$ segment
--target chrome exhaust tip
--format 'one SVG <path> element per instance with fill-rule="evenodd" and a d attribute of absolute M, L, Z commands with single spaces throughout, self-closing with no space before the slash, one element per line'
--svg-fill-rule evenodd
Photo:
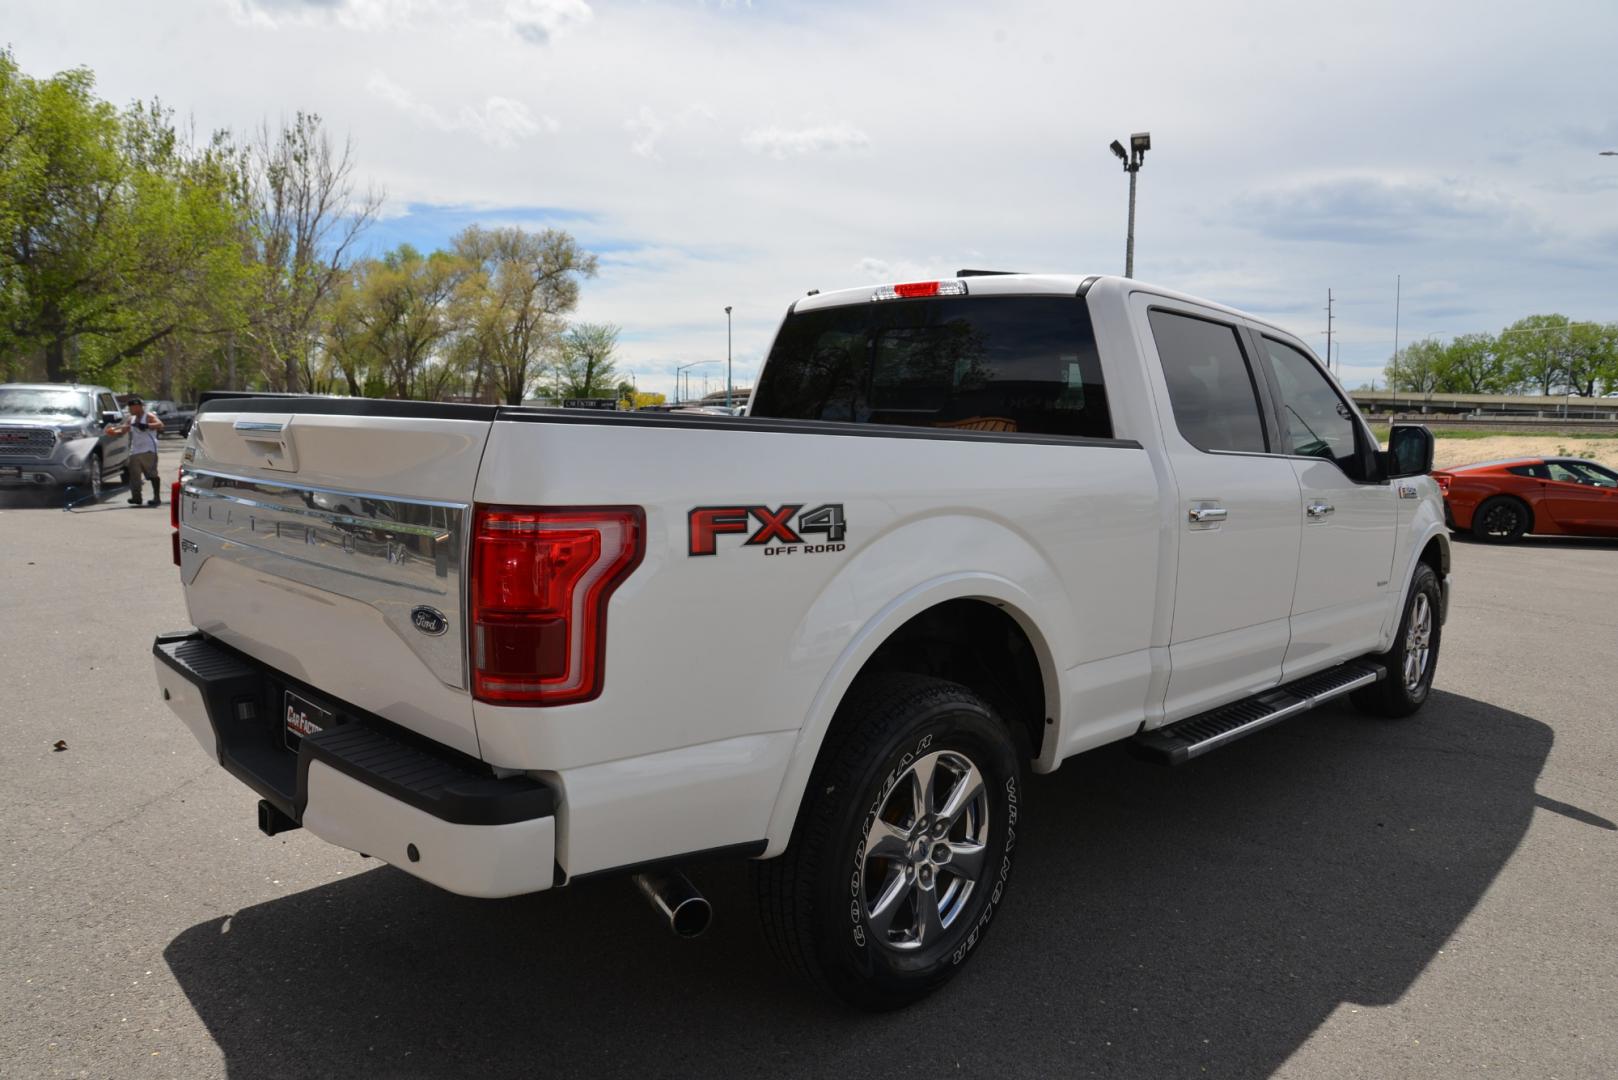
<path fill-rule="evenodd" d="M 648 871 L 632 875 L 635 885 L 665 920 L 670 930 L 679 937 L 694 938 L 705 932 L 712 920 L 712 908 L 709 902 L 684 875 L 676 871 Z"/>

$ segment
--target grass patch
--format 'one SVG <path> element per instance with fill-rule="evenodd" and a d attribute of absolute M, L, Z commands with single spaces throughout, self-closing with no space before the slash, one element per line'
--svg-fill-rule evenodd
<path fill-rule="evenodd" d="M 1435 427 L 1430 429 L 1437 440 L 1451 439 L 1471 440 L 1501 437 L 1518 437 L 1572 439 L 1616 439 L 1618 435 L 1608 432 L 1569 431 L 1553 429 L 1534 430 L 1514 429 L 1488 429 Z M 1377 439 L 1385 444 L 1389 436 L 1390 424 L 1372 424 L 1372 430 Z"/>

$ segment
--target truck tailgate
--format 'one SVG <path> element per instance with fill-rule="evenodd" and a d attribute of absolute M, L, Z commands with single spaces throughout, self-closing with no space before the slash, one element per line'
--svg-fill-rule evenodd
<path fill-rule="evenodd" d="M 471 755 L 480 752 L 467 682 L 463 583 L 473 487 L 494 410 L 472 406 L 433 416 L 328 415 L 304 411 L 318 404 L 299 400 L 284 414 L 207 409 L 195 422 L 180 505 L 182 578 L 192 622 L 199 630 L 305 683 L 334 702 L 355 706 Z"/>

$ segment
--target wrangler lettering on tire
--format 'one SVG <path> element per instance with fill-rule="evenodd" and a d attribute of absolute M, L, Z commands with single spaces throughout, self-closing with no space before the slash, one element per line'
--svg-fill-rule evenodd
<path fill-rule="evenodd" d="M 956 972 L 982 940 L 1005 893 L 1014 857 L 1022 764 L 1009 729 L 988 704 L 959 684 L 917 675 L 885 674 L 862 680 L 849 692 L 828 736 L 786 853 L 756 867 L 761 916 L 774 951 L 848 1004 L 873 1010 L 900 1007 L 934 990 Z"/>

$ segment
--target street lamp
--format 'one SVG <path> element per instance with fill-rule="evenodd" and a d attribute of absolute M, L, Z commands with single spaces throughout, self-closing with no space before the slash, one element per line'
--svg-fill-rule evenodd
<path fill-rule="evenodd" d="M 681 375 L 689 369 L 693 367 L 716 362 L 716 361 L 703 360 L 677 366 L 676 371 L 676 404 L 681 403 L 684 399 L 680 390 L 680 381 Z M 686 382 L 689 383 L 688 377 Z"/>
<path fill-rule="evenodd" d="M 729 412 L 732 407 L 732 379 L 731 375 L 732 369 L 731 342 L 732 338 L 731 327 L 731 318 L 732 306 L 728 305 L 724 308 L 727 318 L 727 372 L 726 407 Z"/>
<path fill-rule="evenodd" d="M 1110 150 L 1122 161 L 1124 170 L 1129 174 L 1129 199 L 1125 278 L 1133 278 L 1134 229 L 1136 198 L 1137 174 L 1143 163 L 1144 155 L 1152 147 L 1149 132 L 1132 133 L 1128 153 L 1120 142 L 1115 140 L 1110 145 Z"/>

